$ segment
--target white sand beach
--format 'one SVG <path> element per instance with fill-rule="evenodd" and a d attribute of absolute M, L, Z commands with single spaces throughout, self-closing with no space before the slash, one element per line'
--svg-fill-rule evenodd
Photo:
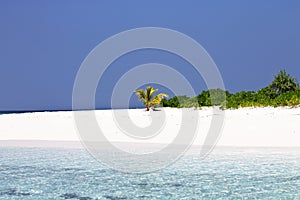
<path fill-rule="evenodd" d="M 226 110 L 223 128 L 217 146 L 250 147 L 300 147 L 300 108 L 275 108 L 268 107 L 264 108 L 243 108 L 235 110 Z M 46 146 L 48 141 L 57 144 L 57 146 L 80 146 L 80 138 L 74 120 L 72 111 L 64 111 L 62 112 L 44 112 L 17 114 L 6 114 L 0 115 L 0 146 L 19 145 L 24 144 L 24 140 L 28 141 L 27 145 L 34 146 L 34 141 L 44 140 L 35 145 Z M 160 117 L 165 112 L 166 118 L 162 131 L 158 135 L 146 140 L 141 140 L 129 137 L 120 130 L 119 126 L 115 124 L 112 110 L 99 110 L 95 111 L 98 123 L 108 140 L 112 142 L 141 143 L 153 143 L 168 144 L 174 139 L 181 125 L 181 117 L 182 109 L 172 108 L 162 108 L 161 111 L 153 111 L 147 112 L 143 109 L 129 109 L 129 115 L 134 124 L 138 126 L 145 127 L 151 124 L 151 117 Z M 202 110 L 186 109 L 189 112 L 198 112 L 199 125 L 193 145 L 202 145 L 211 124 L 212 112 L 212 108 L 203 108 Z"/>

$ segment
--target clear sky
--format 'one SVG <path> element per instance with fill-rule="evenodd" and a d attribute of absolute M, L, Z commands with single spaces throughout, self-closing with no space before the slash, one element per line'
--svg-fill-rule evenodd
<path fill-rule="evenodd" d="M 122 31 L 134 28 L 150 26 L 170 28 L 188 35 L 197 41 L 207 50 L 219 68 L 227 90 L 234 92 L 242 90 L 256 90 L 265 86 L 271 82 L 275 74 L 281 69 L 285 69 L 300 81 L 300 0 L 281 0 L 263 1 L 259 0 L 245 1 L 236 0 L 220 1 L 125 1 L 95 1 L 25 0 L 1 0 L 0 6 L 0 110 L 70 109 L 72 102 L 72 92 L 74 80 L 78 69 L 86 56 L 97 44 L 109 37 Z M 166 53 L 155 51 L 142 51 L 117 60 L 115 64 L 133 66 L 153 61 L 173 65 L 192 76 L 193 72 L 179 59 Z M 109 79 L 102 85 L 108 93 L 96 95 L 97 107 L 107 107 L 108 103 L 100 101 L 110 96 L 111 88 L 122 72 L 112 67 L 111 72 L 115 78 Z M 206 88 L 200 80 L 193 79 L 197 93 Z"/>

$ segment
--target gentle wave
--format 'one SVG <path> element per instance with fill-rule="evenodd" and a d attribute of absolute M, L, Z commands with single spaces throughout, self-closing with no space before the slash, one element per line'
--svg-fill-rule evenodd
<path fill-rule="evenodd" d="M 78 199 L 82 200 L 95 199 L 210 199 L 245 199 L 249 198 L 256 199 L 266 198 L 271 199 L 300 199 L 300 195 L 298 191 L 300 187 L 300 149 L 265 149 L 261 148 L 251 149 L 217 149 L 205 159 L 200 160 L 197 152 L 188 155 L 172 165 L 155 173 L 141 174 L 126 174 L 104 167 L 96 161 L 83 149 L 35 148 L 0 147 L 0 199 Z"/>

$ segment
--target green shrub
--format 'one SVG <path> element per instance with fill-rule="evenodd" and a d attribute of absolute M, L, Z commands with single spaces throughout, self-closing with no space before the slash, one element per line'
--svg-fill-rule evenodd
<path fill-rule="evenodd" d="M 300 104 L 300 90 L 295 90 L 297 91 L 289 91 L 280 95 L 274 100 L 276 105 L 279 106 L 295 106 Z"/>
<path fill-rule="evenodd" d="M 223 108 L 229 108 L 250 107 L 271 106 L 275 107 L 282 106 L 295 106 L 300 105 L 300 89 L 296 79 L 292 77 L 283 70 L 281 70 L 274 78 L 273 82 L 268 86 L 261 89 L 256 92 L 254 91 L 245 91 L 237 92 L 231 95 L 228 91 L 224 91 L 220 89 L 211 89 L 206 91 L 202 91 L 198 96 L 194 97 L 182 96 L 174 97 L 168 100 L 162 99 L 162 106 L 177 107 L 190 107 L 213 106 L 217 105 Z"/>

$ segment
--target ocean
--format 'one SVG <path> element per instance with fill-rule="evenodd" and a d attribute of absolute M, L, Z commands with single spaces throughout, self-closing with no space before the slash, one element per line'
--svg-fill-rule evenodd
<path fill-rule="evenodd" d="M 85 149 L 55 148 L 11 147 L 0 147 L 0 199 L 76 199 L 80 200 L 99 199 L 108 199 L 113 200 L 130 199 L 300 199 L 300 148 L 223 148 L 215 149 L 206 159 L 200 159 L 196 152 L 187 155 L 173 164 L 161 170 L 145 174 L 135 174 L 123 173 L 106 167 L 97 162 Z"/>

